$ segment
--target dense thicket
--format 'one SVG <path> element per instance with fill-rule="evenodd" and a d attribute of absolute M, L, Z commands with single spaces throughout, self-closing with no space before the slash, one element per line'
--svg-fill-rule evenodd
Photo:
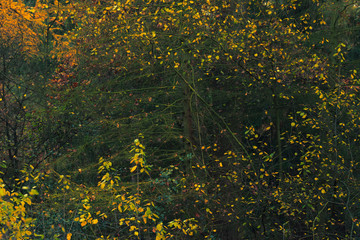
<path fill-rule="evenodd" d="M 359 7 L 355 0 L 335 1 L 304 0 L 266 1 L 191 0 L 173 1 L 164 0 L 48 1 L 19 1 L 5 0 L 0 5 L 0 133 L 1 178 L 0 201 L 1 238 L 10 239 L 281 239 L 357 239 L 360 235 L 359 165 L 357 159 L 359 152 L 360 100 L 358 95 L 359 79 Z"/>

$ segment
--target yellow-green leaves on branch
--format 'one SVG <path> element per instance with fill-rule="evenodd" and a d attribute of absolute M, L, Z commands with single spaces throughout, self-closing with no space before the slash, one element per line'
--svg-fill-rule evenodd
<path fill-rule="evenodd" d="M 145 154 L 144 149 L 145 151 L 145 146 L 141 144 L 140 140 L 139 139 L 135 139 L 131 150 L 130 151 L 130 152 L 134 152 L 134 156 L 131 157 L 130 163 L 134 164 L 133 165 L 130 169 L 130 171 L 132 174 L 136 169 L 138 173 L 142 173 L 144 172 L 148 175 L 149 175 L 149 171 L 151 166 L 146 164 L 145 158 Z"/>
<path fill-rule="evenodd" d="M 33 232 L 31 231 L 34 226 L 34 219 L 27 216 L 26 205 L 30 205 L 32 204 L 30 196 L 26 194 L 25 195 L 15 192 L 11 193 L 5 189 L 2 179 L 0 179 L 0 235 L 0 239 L 7 239 L 11 240 L 22 239 L 34 239 Z"/>

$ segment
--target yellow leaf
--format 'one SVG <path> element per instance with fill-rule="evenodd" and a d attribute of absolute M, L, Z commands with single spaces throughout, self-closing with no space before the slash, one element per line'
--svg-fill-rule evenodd
<path fill-rule="evenodd" d="M 157 233 L 156 238 L 156 240 L 162 240 L 166 238 L 161 234 Z"/>
<path fill-rule="evenodd" d="M 73 233 L 68 233 L 66 237 L 67 240 L 71 240 L 72 234 Z"/>
<path fill-rule="evenodd" d="M 83 203 L 83 208 L 84 206 L 85 210 L 88 210 L 92 207 L 84 204 Z"/>
<path fill-rule="evenodd" d="M 39 194 L 37 190 L 33 189 L 32 188 L 29 194 L 32 195 L 38 195 Z"/>
<path fill-rule="evenodd" d="M 26 197 L 23 201 L 29 205 L 31 205 L 31 199 L 27 198 Z"/>
<path fill-rule="evenodd" d="M 6 195 L 6 190 L 4 188 L 0 188 L 0 197 L 1 197 L 5 195 Z"/>
<path fill-rule="evenodd" d="M 97 224 L 98 223 L 98 219 L 93 219 L 92 222 L 92 224 Z"/>
<path fill-rule="evenodd" d="M 136 170 L 137 166 L 136 165 L 132 167 L 130 171 L 130 172 L 134 172 Z"/>
<path fill-rule="evenodd" d="M 157 224 L 156 228 L 158 232 L 159 231 L 160 232 L 163 228 L 163 223 L 162 222 L 158 224 Z"/>

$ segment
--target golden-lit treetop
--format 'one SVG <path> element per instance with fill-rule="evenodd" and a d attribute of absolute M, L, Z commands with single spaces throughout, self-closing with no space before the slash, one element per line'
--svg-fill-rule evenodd
<path fill-rule="evenodd" d="M 7 0 L 2 0 L 0 4 L 0 36 L 3 46 L 10 47 L 8 46 L 20 47 L 21 50 L 27 52 L 28 54 L 32 54 L 36 52 L 39 42 L 39 37 L 37 29 L 42 26 L 46 17 L 46 13 L 41 9 L 41 6 L 29 7 L 24 4 L 21 0 L 17 1 Z"/>

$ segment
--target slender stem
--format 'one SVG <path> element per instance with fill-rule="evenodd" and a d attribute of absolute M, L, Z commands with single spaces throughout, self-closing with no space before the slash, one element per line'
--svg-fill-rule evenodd
<path fill-rule="evenodd" d="M 313 239 L 314 240 L 315 240 L 315 222 L 318 220 L 316 219 L 320 220 L 319 217 L 319 216 L 326 207 L 328 203 L 327 201 L 322 208 L 318 213 L 313 221 L 312 225 Z"/>
<path fill-rule="evenodd" d="M 283 161 L 282 152 L 281 137 L 280 120 L 280 110 L 278 106 L 276 105 L 275 104 L 276 112 L 276 129 L 277 147 L 278 151 L 279 169 L 280 177 L 282 176 L 283 172 Z"/>

